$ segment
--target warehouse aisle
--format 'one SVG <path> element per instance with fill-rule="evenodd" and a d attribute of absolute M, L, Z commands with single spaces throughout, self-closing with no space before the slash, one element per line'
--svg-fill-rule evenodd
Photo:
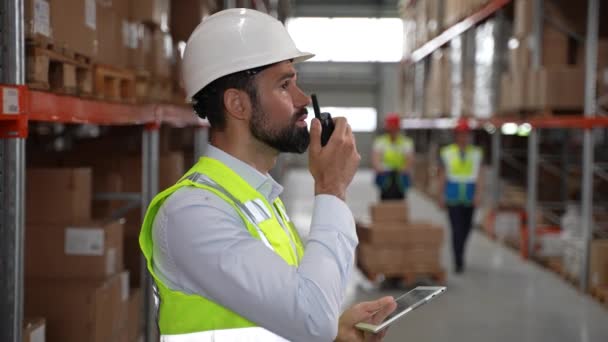
<path fill-rule="evenodd" d="M 608 311 L 588 297 L 579 293 L 556 276 L 531 263 L 524 262 L 511 251 L 489 240 L 476 231 L 469 242 L 468 267 L 464 275 L 457 276 L 450 273 L 448 280 L 448 291 L 434 303 L 425 306 L 403 319 L 390 329 L 385 341 L 464 341 L 469 342 L 478 341 L 511 342 L 515 341 L 590 342 L 608 341 Z M 313 182 L 307 170 L 290 170 L 283 182 L 286 189 L 283 198 L 292 218 L 303 234 L 307 234 L 312 208 Z M 374 202 L 377 196 L 372 184 L 372 172 L 365 170 L 357 174 L 346 198 L 356 217 L 367 216 L 369 202 Z M 446 223 L 442 212 L 421 194 L 414 191 L 410 195 L 410 212 L 413 218 L 422 218 L 438 223 Z M 354 274 L 347 296 L 348 304 L 389 294 L 398 295 L 401 291 L 381 291 L 370 286 L 360 274 Z M 443 254 L 444 265 L 451 265 L 446 245 Z"/>

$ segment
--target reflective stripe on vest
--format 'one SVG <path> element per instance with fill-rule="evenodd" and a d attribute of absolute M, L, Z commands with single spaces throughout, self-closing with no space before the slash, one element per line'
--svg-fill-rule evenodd
<path fill-rule="evenodd" d="M 194 333 L 175 335 L 162 335 L 160 339 L 161 342 L 259 342 L 289 342 L 289 341 L 265 329 L 258 327 L 250 327 L 246 328 L 231 329 L 207 331 Z"/>
<path fill-rule="evenodd" d="M 260 228 L 258 224 L 272 217 L 265 209 L 265 205 L 262 203 L 258 203 L 254 204 L 255 201 L 250 201 L 244 204 L 237 199 L 222 187 L 204 175 L 196 172 L 190 175 L 186 178 L 192 181 L 212 188 L 220 192 L 234 202 L 242 211 L 256 230 L 261 240 L 268 248 L 274 251 L 274 249 L 265 235 Z"/>

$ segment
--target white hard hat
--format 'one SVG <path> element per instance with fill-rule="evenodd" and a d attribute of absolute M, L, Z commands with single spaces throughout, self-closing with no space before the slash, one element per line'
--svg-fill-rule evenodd
<path fill-rule="evenodd" d="M 288 60 L 299 62 L 313 57 L 314 54 L 303 52 L 297 49 L 283 24 L 271 16 L 255 10 L 236 8 L 221 11 L 208 17 L 201 22 L 193 32 L 188 41 L 184 52 L 182 73 L 186 92 L 189 99 L 214 80 L 233 73 Z"/>

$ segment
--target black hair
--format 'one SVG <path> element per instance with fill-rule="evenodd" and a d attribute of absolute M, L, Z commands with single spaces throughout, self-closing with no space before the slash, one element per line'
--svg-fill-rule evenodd
<path fill-rule="evenodd" d="M 272 65 L 263 66 L 234 73 L 227 75 L 213 81 L 198 92 L 193 97 L 193 108 L 199 117 L 207 119 L 212 127 L 221 130 L 225 127 L 225 121 L 224 91 L 232 88 L 245 91 L 249 95 L 250 99 L 253 104 L 257 103 L 257 88 L 254 81 L 257 74 Z"/>

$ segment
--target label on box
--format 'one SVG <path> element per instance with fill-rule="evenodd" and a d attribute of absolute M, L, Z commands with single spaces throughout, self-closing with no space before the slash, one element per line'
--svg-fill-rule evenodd
<path fill-rule="evenodd" d="M 123 19 L 122 24 L 122 45 L 125 47 L 130 48 L 131 39 L 130 36 L 131 34 L 130 23 Z"/>
<path fill-rule="evenodd" d="M 19 93 L 18 89 L 14 88 L 3 88 L 3 112 L 0 114 L 11 115 L 16 115 L 20 113 L 19 102 Z"/>
<path fill-rule="evenodd" d="M 130 28 L 129 37 L 129 47 L 133 49 L 137 49 L 139 46 L 139 37 L 144 34 L 137 23 L 130 23 L 129 28 Z"/>
<path fill-rule="evenodd" d="M 77 255 L 98 256 L 102 256 L 104 253 L 104 229 L 77 228 L 71 227 L 66 229 L 65 236 L 65 251 L 66 255 Z"/>
<path fill-rule="evenodd" d="M 111 275 L 117 272 L 116 267 L 116 249 L 114 248 L 109 248 L 106 254 L 106 275 Z"/>
<path fill-rule="evenodd" d="M 32 331 L 29 341 L 32 342 L 45 342 L 45 335 L 46 337 L 45 330 L 45 325 L 41 325 L 41 326 Z"/>
<path fill-rule="evenodd" d="M 50 9 L 48 1 L 44 0 L 35 0 L 34 5 L 34 14 L 33 18 L 34 22 L 34 28 L 33 26 L 34 33 L 39 33 L 44 35 L 50 38 Z"/>
<path fill-rule="evenodd" d="M 123 302 L 127 301 L 129 298 L 129 274 L 130 273 L 126 272 L 122 274 L 121 275 L 121 298 Z"/>
<path fill-rule="evenodd" d="M 85 22 L 86 26 L 90 27 L 91 29 L 96 30 L 96 1 L 94 0 L 86 0 L 85 3 Z"/>

